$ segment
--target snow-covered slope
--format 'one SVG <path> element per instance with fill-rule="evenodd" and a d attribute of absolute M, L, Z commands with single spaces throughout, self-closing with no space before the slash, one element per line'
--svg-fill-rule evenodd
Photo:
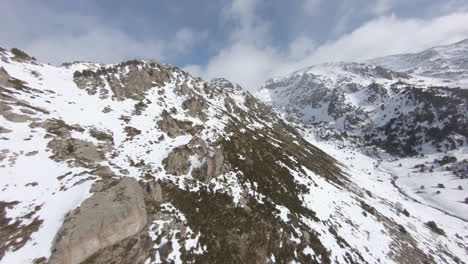
<path fill-rule="evenodd" d="M 429 77 L 443 80 L 446 85 L 464 87 L 464 88 L 468 87 L 468 39 L 450 45 L 435 47 L 419 53 L 411 54 L 403 54 L 373 59 L 368 61 L 371 64 L 378 65 L 392 70 L 405 72 L 416 75 L 425 77 Z"/>
<path fill-rule="evenodd" d="M 319 143 L 332 157 L 308 142 L 314 137 L 308 130 L 298 131 L 284 122 L 271 108 L 227 80 L 217 79 L 208 83 L 173 67 L 149 61 L 131 61 L 109 65 L 77 63 L 56 67 L 37 62 L 25 54 L 0 49 L 0 174 L 3 178 L 0 182 L 0 263 L 191 263 L 382 263 L 459 263 L 465 260 L 468 225 L 465 221 L 410 199 L 393 186 L 395 178 L 366 156 Z M 359 163 L 347 162 L 356 158 Z"/>
<path fill-rule="evenodd" d="M 463 221 L 468 221 L 468 79 L 468 39 L 448 46 L 438 47 L 416 54 L 407 54 L 384 57 L 361 63 L 344 62 L 315 65 L 295 72 L 285 77 L 269 79 L 255 94 L 265 102 L 275 107 L 288 122 L 297 127 L 310 142 L 318 146 L 346 165 L 359 171 L 353 182 L 360 182 L 361 186 L 370 186 L 374 190 L 392 190 L 421 205 L 420 209 L 430 211 L 437 209 Z"/>

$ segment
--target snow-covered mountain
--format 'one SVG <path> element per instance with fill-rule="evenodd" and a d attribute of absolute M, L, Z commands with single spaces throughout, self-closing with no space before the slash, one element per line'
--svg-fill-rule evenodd
<path fill-rule="evenodd" d="M 405 54 L 390 56 L 369 60 L 369 63 L 387 68 L 396 71 L 405 72 L 420 76 L 442 79 L 445 85 L 452 86 L 468 87 L 468 39 L 446 46 L 435 47 L 419 53 L 413 54 Z"/>
<path fill-rule="evenodd" d="M 466 222 L 468 217 L 468 132 L 468 39 L 454 44 L 433 48 L 420 53 L 389 56 L 360 63 L 350 63 L 344 62 L 320 64 L 297 71 L 285 77 L 270 79 L 259 90 L 256 95 L 268 104 L 273 105 L 290 123 L 298 128 L 309 141 L 323 149 L 344 164 L 353 167 L 361 167 L 363 162 L 375 162 L 377 169 L 393 175 L 393 179 L 390 183 L 410 199 L 445 212 Z M 368 177 L 375 180 L 375 172 L 370 172 Z M 342 153 L 352 153 L 352 158 Z M 367 159 L 355 159 L 360 156 Z M 374 188 L 381 188 L 380 183 Z"/>
<path fill-rule="evenodd" d="M 395 183 L 394 175 L 375 159 L 347 149 L 340 150 L 335 142 L 317 141 L 319 148 L 311 144 L 315 139 L 309 130 L 297 130 L 282 120 L 274 110 L 235 84 L 223 79 L 206 82 L 176 68 L 151 61 L 129 61 L 118 64 L 70 63 L 57 67 L 41 63 L 21 51 L 0 49 L 0 189 L 0 263 L 395 263 L 465 263 L 468 224 L 462 213 L 450 213 L 409 198 Z M 356 71 L 342 71 L 365 81 L 364 74 L 382 76 L 381 80 L 407 79 L 409 75 L 362 64 L 350 64 Z M 319 116 L 340 128 L 341 109 L 333 117 Z M 368 88 L 373 82 L 356 89 L 376 90 L 374 102 L 381 100 L 380 88 Z M 312 83 L 317 75 L 303 74 Z M 304 105 L 316 99 L 304 96 Z M 331 77 L 322 83 L 338 81 Z"/>

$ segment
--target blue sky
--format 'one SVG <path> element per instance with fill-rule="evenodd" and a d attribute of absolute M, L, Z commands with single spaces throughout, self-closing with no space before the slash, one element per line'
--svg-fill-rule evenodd
<path fill-rule="evenodd" d="M 83 60 L 109 63 L 136 58 L 153 58 L 160 62 L 172 64 L 208 80 L 215 77 L 225 77 L 240 84 L 250 91 L 256 89 L 267 79 L 274 76 L 283 75 L 306 66 L 329 61 L 360 61 L 374 57 L 398 53 L 419 51 L 433 46 L 452 43 L 468 37 L 468 0 L 291 0 L 287 1 L 271 0 L 203 0 L 195 1 L 155 0 L 135 1 L 103 0 L 60 1 L 56 0 L 29 1 L 23 0 L 3 0 L 0 21 L 2 28 L 0 47 L 19 47 L 42 61 L 58 64 L 65 61 Z"/>

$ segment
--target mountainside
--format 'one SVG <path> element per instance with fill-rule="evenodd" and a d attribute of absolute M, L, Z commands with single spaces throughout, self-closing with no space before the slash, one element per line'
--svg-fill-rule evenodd
<path fill-rule="evenodd" d="M 276 106 L 290 118 L 300 120 L 301 123 L 318 125 L 325 124 L 324 129 L 331 128 L 338 132 L 335 136 L 364 136 L 367 142 L 373 142 L 393 154 L 404 156 L 419 154 L 425 149 L 432 149 L 440 151 L 447 151 L 465 145 L 468 134 L 468 90 L 457 87 L 453 88 L 432 85 L 440 80 L 424 80 L 406 73 L 398 72 L 370 64 L 358 63 L 327 63 L 295 72 L 288 77 L 269 80 L 257 94 L 261 99 Z M 322 137 L 329 137 L 329 131 L 323 131 Z"/>
<path fill-rule="evenodd" d="M 414 201 L 439 210 L 463 220 L 465 232 L 468 219 L 468 126 L 468 39 L 454 44 L 433 48 L 421 53 L 390 56 L 371 60 L 361 63 L 343 62 L 322 64 L 302 69 L 282 78 L 275 78 L 266 82 L 257 93 L 258 97 L 268 104 L 274 106 L 290 124 L 298 128 L 308 141 L 324 150 L 344 164 L 366 173 L 366 163 L 371 162 L 376 164 L 374 169 L 388 173 L 393 176 L 389 184 Z M 369 180 L 380 180 L 375 171 L 369 171 Z M 384 188 L 381 182 L 373 188 Z"/>
<path fill-rule="evenodd" d="M 229 81 L 222 79 L 206 82 L 176 68 L 151 61 L 129 61 L 118 64 L 70 63 L 58 67 L 42 64 L 23 52 L 1 50 L 0 55 L 0 174 L 4 178 L 0 183 L 0 263 L 380 263 L 464 263 L 468 227 L 465 221 L 410 199 L 390 184 L 395 178 L 380 168 L 375 160 L 346 151 L 339 152 L 320 143 L 333 157 L 311 144 L 310 135 L 294 128 L 281 119 L 273 109 Z M 344 164 L 348 159 L 368 159 L 355 167 Z M 368 74 L 387 74 L 377 70 Z"/>
<path fill-rule="evenodd" d="M 430 77 L 440 79 L 442 79 L 445 85 L 467 87 L 468 85 L 468 39 L 446 46 L 435 47 L 419 53 L 411 54 L 403 54 L 373 59 L 368 61 L 371 64 L 378 65 L 393 70 L 413 74 L 424 77 Z"/>

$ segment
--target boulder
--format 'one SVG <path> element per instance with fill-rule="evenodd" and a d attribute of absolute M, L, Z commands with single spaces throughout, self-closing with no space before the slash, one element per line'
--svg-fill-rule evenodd
<path fill-rule="evenodd" d="M 47 147 L 52 150 L 53 154 L 54 154 L 51 158 L 58 161 L 63 160 L 74 159 L 78 161 L 82 161 L 88 163 L 100 162 L 100 161 L 104 160 L 104 154 L 91 142 L 85 141 L 80 139 L 76 139 L 72 138 L 64 140 L 65 139 L 55 138 L 48 143 Z"/>
<path fill-rule="evenodd" d="M 137 234 L 146 226 L 147 222 L 143 191 L 135 179 L 124 177 L 116 181 L 108 183 L 106 189 L 101 182 L 99 188 L 92 189 L 97 192 L 83 202 L 81 206 L 73 210 L 67 215 L 61 228 L 57 234 L 54 242 L 52 254 L 49 261 L 50 264 L 70 264 L 81 263 L 99 251 Z"/>

